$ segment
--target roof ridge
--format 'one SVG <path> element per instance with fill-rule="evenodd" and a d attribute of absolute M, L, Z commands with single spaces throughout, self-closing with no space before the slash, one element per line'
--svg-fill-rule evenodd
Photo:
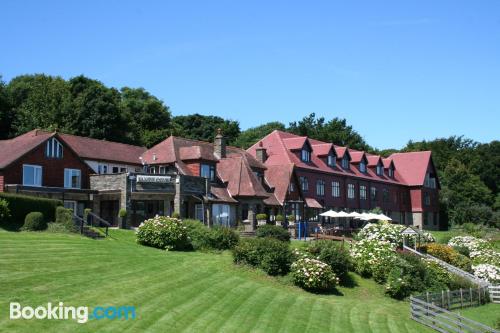
<path fill-rule="evenodd" d="M 110 143 L 123 145 L 136 148 L 141 148 L 148 149 L 147 147 L 130 144 L 114 141 L 112 141 L 104 139 L 100 139 L 88 137 L 72 134 L 60 132 L 56 132 L 53 134 L 57 134 L 60 136 L 69 136 L 73 137 L 78 138 L 95 141 L 101 142 L 105 142 Z"/>

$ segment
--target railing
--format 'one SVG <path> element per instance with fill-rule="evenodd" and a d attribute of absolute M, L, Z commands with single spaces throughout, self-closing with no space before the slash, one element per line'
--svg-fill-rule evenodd
<path fill-rule="evenodd" d="M 449 264 L 444 261 L 433 256 L 428 254 L 424 254 L 409 247 L 403 244 L 403 249 L 422 257 L 428 259 L 432 260 L 436 262 L 441 266 L 450 272 L 469 280 L 474 283 L 482 287 L 488 286 L 490 283 L 487 281 L 478 278 L 472 274 L 454 266 Z"/>
<path fill-rule="evenodd" d="M 90 220 L 90 225 L 93 226 L 95 225 L 95 221 L 96 221 L 99 223 L 95 226 L 101 227 L 99 226 L 104 225 L 105 229 L 105 236 L 108 237 L 108 229 L 111 225 L 109 222 L 103 219 L 99 216 L 91 212 L 88 212 L 88 217 Z"/>
<path fill-rule="evenodd" d="M 438 293 L 428 293 L 417 296 L 413 296 L 413 298 L 426 302 L 444 309 L 451 310 L 483 305 L 490 301 L 488 287 L 487 287 L 482 287 L 456 290 L 452 291 L 442 291 Z"/>
<path fill-rule="evenodd" d="M 73 220 L 75 224 L 75 226 L 78 226 L 80 230 L 80 233 L 83 234 L 84 230 L 84 226 L 86 223 L 86 221 L 84 219 L 73 213 Z"/>
<path fill-rule="evenodd" d="M 443 333 L 461 333 L 465 332 L 484 333 L 498 333 L 500 332 L 486 325 L 464 317 L 437 306 L 414 297 L 410 297 L 411 313 L 411 318 L 420 323 Z"/>
<path fill-rule="evenodd" d="M 500 303 L 500 285 L 494 286 L 490 286 L 492 285 L 488 286 L 490 298 L 493 303 Z"/>

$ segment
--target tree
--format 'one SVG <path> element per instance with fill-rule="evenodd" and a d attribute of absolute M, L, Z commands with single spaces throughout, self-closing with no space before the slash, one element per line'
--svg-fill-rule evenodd
<path fill-rule="evenodd" d="M 119 91 L 113 88 L 108 88 L 98 81 L 87 78 L 83 76 L 77 76 L 69 81 L 71 96 L 72 97 L 71 106 L 72 113 L 68 115 L 67 123 L 70 130 L 73 134 L 94 138 L 122 142 L 133 142 L 134 138 L 130 136 L 131 130 L 131 119 L 121 112 L 120 103 L 120 95 Z"/>
<path fill-rule="evenodd" d="M 204 141 L 213 141 L 219 127 L 221 129 L 229 144 L 234 144 L 235 141 L 240 133 L 239 123 L 237 121 L 227 120 L 217 116 L 208 116 L 197 114 L 191 114 L 193 115 L 178 116 L 172 117 L 173 128 L 173 132 L 177 135 L 182 137 Z"/>
<path fill-rule="evenodd" d="M 371 152 L 374 149 L 366 143 L 359 133 L 356 132 L 351 126 L 347 125 L 346 119 L 334 118 L 327 122 L 325 122 L 325 117 L 316 118 L 315 112 L 310 114 L 310 115 L 297 122 L 291 122 L 287 130 L 292 133 L 299 135 L 305 136 L 322 141 L 329 142 L 342 146 L 348 146 L 349 148 Z"/>
<path fill-rule="evenodd" d="M 474 174 L 461 162 L 454 158 L 452 158 L 447 165 L 443 172 L 443 176 L 441 179 L 442 188 L 441 195 L 441 199 L 448 210 L 450 221 L 453 223 L 459 223 L 463 222 L 463 211 L 469 207 L 486 205 L 490 207 L 493 203 L 493 197 L 491 192 L 478 176 Z"/>
<path fill-rule="evenodd" d="M 24 75 L 16 77 L 10 81 L 7 87 L 11 99 L 12 113 L 12 135 L 19 135 L 35 128 L 47 129 L 49 130 L 58 128 L 62 129 L 69 130 L 65 121 L 69 114 L 71 97 L 68 84 L 65 80 L 60 77 L 49 76 L 42 74 L 36 74 L 34 75 Z"/>
<path fill-rule="evenodd" d="M 125 87 L 121 89 L 121 108 L 126 117 L 132 119 L 132 132 L 131 136 L 134 143 L 150 147 L 160 142 L 166 138 L 170 132 L 171 128 L 171 113 L 168 107 L 160 100 L 142 88 L 131 88 Z"/>
<path fill-rule="evenodd" d="M 248 148 L 267 135 L 273 131 L 278 130 L 285 131 L 285 125 L 280 122 L 271 122 L 255 127 L 253 127 L 241 132 L 235 142 L 235 146 L 240 147 L 244 149 Z"/>
<path fill-rule="evenodd" d="M 0 75 L 0 140 L 9 138 L 11 131 L 12 120 L 13 116 L 11 108 L 10 99 L 5 83 L 2 81 L 2 77 Z"/>
<path fill-rule="evenodd" d="M 471 167 L 474 173 L 478 174 L 481 179 L 495 195 L 499 193 L 500 183 L 500 141 L 495 140 L 489 143 L 479 144 L 476 149 L 477 158 L 473 160 Z"/>

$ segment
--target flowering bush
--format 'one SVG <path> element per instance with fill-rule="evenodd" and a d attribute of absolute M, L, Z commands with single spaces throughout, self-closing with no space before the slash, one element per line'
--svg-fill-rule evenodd
<path fill-rule="evenodd" d="M 486 240 L 477 238 L 472 236 L 458 236 L 451 239 L 447 244 L 454 247 L 462 247 L 466 248 L 469 252 L 469 256 L 473 261 L 473 263 L 477 265 L 482 264 L 488 264 L 500 267 L 500 253 L 499 253 L 493 249 L 491 243 L 487 242 Z"/>
<path fill-rule="evenodd" d="M 293 282 L 297 285 L 307 290 L 318 291 L 328 290 L 335 287 L 339 280 L 333 272 L 329 265 L 321 261 L 315 259 L 303 258 L 305 259 L 300 259 L 292 264 L 291 271 Z"/>
<path fill-rule="evenodd" d="M 319 240 L 308 244 L 306 257 L 310 257 L 321 261 L 329 265 L 334 273 L 340 280 L 340 284 L 346 284 L 350 282 L 348 274 L 349 269 L 351 269 L 351 260 L 349 250 L 339 243 L 326 240 Z M 299 250 L 298 254 L 300 254 Z"/>
<path fill-rule="evenodd" d="M 499 283 L 500 281 L 500 268 L 497 267 L 489 264 L 480 264 L 476 266 L 471 267 L 473 268 L 474 275 L 481 279 L 486 280 L 492 283 Z"/>
<path fill-rule="evenodd" d="M 144 245 L 169 250 L 180 250 L 189 248 L 190 244 L 190 240 L 187 234 L 186 225 L 185 227 L 180 219 L 179 219 L 162 216 L 158 216 L 144 221 L 138 228 L 136 234 L 137 243 Z"/>
<path fill-rule="evenodd" d="M 368 223 L 358 234 L 358 239 L 366 239 L 373 240 L 388 241 L 395 246 L 401 247 L 403 244 L 403 236 L 401 233 L 407 226 L 396 224 L 392 224 L 385 222 L 380 223 Z M 429 243 L 435 241 L 434 237 L 428 232 L 422 232 L 420 241 L 424 243 Z M 407 239 L 407 244 L 412 246 L 415 238 L 411 237 Z"/>
<path fill-rule="evenodd" d="M 410 276 L 406 275 L 400 267 L 394 267 L 389 273 L 387 279 L 387 283 L 385 289 L 385 293 L 391 297 L 397 299 L 402 299 L 410 295 L 411 289 L 411 283 Z"/>
<path fill-rule="evenodd" d="M 383 282 L 387 273 L 387 269 L 395 259 L 396 255 L 393 244 L 387 240 L 365 239 L 362 240 L 354 244 L 351 249 L 351 256 L 353 260 L 355 271 L 365 277 L 373 276 L 377 282 Z"/>
<path fill-rule="evenodd" d="M 434 243 L 426 245 L 426 249 L 427 253 L 450 264 L 455 266 L 461 269 L 466 271 L 471 272 L 471 263 L 470 259 L 463 255 L 459 253 L 453 247 L 443 244 Z"/>

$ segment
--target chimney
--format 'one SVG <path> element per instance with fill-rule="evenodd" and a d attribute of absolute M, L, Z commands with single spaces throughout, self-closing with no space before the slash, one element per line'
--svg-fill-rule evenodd
<path fill-rule="evenodd" d="M 214 152 L 216 156 L 220 159 L 225 158 L 226 156 L 226 142 L 224 137 L 220 128 L 217 131 L 217 135 L 215 136 L 214 145 Z"/>
<path fill-rule="evenodd" d="M 259 162 L 264 163 L 266 162 L 268 155 L 267 157 L 267 152 L 266 148 L 264 148 L 261 141 L 260 140 L 258 148 L 256 150 L 256 158 Z"/>

